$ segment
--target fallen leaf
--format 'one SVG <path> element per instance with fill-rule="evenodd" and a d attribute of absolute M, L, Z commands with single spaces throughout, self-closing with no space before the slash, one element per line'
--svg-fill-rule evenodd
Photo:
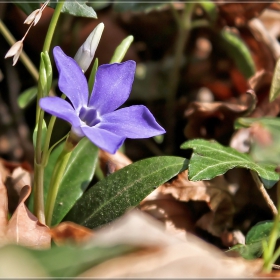
<path fill-rule="evenodd" d="M 58 225 L 57 226 L 50 229 L 50 233 L 54 242 L 58 245 L 62 245 L 66 244 L 70 242 L 72 244 L 78 244 L 86 242 L 88 240 L 94 236 L 94 231 L 80 225 L 70 222 L 66 221 L 68 222 L 63 222 Z"/>
<path fill-rule="evenodd" d="M 240 26 L 244 25 L 251 19 L 260 15 L 270 4 L 269 2 L 257 3 L 245 3 L 240 1 L 236 1 L 233 3 L 226 3 L 226 0 L 225 3 L 222 3 L 217 5 L 219 12 L 219 20 L 225 24 L 227 25 L 234 26 Z"/>
<path fill-rule="evenodd" d="M 30 194 L 31 190 L 31 186 L 25 185 L 22 189 L 20 193 L 20 197 L 18 206 L 8 223 L 6 231 L 6 237 L 10 243 L 14 243 L 33 248 L 42 249 L 50 247 L 51 236 L 49 230 L 49 228 L 45 225 L 40 223 L 36 217 L 27 208 L 24 203 Z"/>
<path fill-rule="evenodd" d="M 105 245 L 110 246 L 121 244 L 132 245 L 143 249 L 133 253 L 106 261 L 98 265 L 83 273 L 80 277 L 116 277 L 121 278 L 125 277 L 172 278 L 188 278 L 186 277 L 210 278 L 247 277 L 252 276 L 261 270 L 263 261 L 261 260 L 248 261 L 241 258 L 230 258 L 213 246 L 188 233 L 188 237 L 186 242 L 164 232 L 162 225 L 150 217 L 140 212 L 135 211 L 131 211 L 114 223 L 97 231 L 93 243 L 101 246 Z"/>
<path fill-rule="evenodd" d="M 248 114 L 254 104 L 255 95 L 251 92 L 250 94 L 244 95 L 239 98 L 240 99 L 235 101 L 241 103 L 241 104 L 230 103 L 228 102 L 214 102 L 210 103 L 196 102 L 192 102 L 189 106 L 185 112 L 185 116 L 189 119 L 187 125 L 184 130 L 184 133 L 187 139 L 201 138 L 210 139 L 217 139 L 221 138 L 233 132 L 233 125 L 236 118 Z"/>
<path fill-rule="evenodd" d="M 107 175 L 112 173 L 132 163 L 132 162 L 129 158 L 119 151 L 118 150 L 115 154 L 111 154 L 103 150 L 100 150 L 99 153 L 100 166 L 104 174 Z"/>

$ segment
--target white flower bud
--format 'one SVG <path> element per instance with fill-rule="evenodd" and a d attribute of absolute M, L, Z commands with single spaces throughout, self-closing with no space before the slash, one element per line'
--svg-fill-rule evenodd
<path fill-rule="evenodd" d="M 23 41 L 21 40 L 19 41 L 17 41 L 9 50 L 5 56 L 5 58 L 11 57 L 14 56 L 13 59 L 13 66 L 15 65 L 22 51 L 23 47 Z"/>
<path fill-rule="evenodd" d="M 37 9 L 35 10 L 28 16 L 24 22 L 24 24 L 31 24 L 33 21 L 34 19 L 34 27 L 37 24 L 40 19 L 42 14 L 42 10 L 41 9 Z"/>
<path fill-rule="evenodd" d="M 96 26 L 96 27 L 91 33 L 83 44 L 79 49 L 76 54 L 74 58 L 77 62 L 78 64 L 84 72 L 87 70 L 91 63 L 100 40 L 102 33 L 104 29 L 104 25 L 105 24 L 101 23 Z"/>

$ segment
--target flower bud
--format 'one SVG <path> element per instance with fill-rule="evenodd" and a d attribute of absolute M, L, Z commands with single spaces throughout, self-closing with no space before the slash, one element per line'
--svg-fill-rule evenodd
<path fill-rule="evenodd" d="M 41 9 L 37 9 L 35 10 L 28 16 L 24 22 L 24 24 L 31 24 L 33 21 L 34 19 L 34 27 L 37 24 L 40 19 L 42 14 L 42 10 Z"/>
<path fill-rule="evenodd" d="M 5 58 L 11 57 L 14 56 L 13 59 L 13 66 L 15 65 L 22 51 L 23 47 L 23 41 L 21 40 L 19 41 L 17 41 L 9 50 L 5 56 Z"/>
<path fill-rule="evenodd" d="M 84 43 L 79 49 L 76 54 L 74 58 L 83 71 L 84 72 L 87 70 L 91 63 L 98 45 L 104 28 L 104 25 L 105 24 L 101 23 L 96 26 L 96 27 L 91 33 L 88 37 Z"/>

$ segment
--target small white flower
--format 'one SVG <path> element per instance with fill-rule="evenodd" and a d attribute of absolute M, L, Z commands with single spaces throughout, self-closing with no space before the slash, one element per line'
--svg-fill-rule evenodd
<path fill-rule="evenodd" d="M 87 70 L 91 63 L 95 54 L 95 52 L 99 43 L 102 33 L 104 29 L 104 25 L 105 24 L 101 23 L 96 26 L 96 27 L 91 33 L 83 44 L 78 50 L 74 58 L 83 71 L 84 72 Z"/>
<path fill-rule="evenodd" d="M 40 19 L 42 14 L 42 10 L 41 9 L 37 9 L 35 10 L 28 16 L 24 22 L 24 24 L 31 24 L 34 20 L 34 27 L 37 24 Z"/>
<path fill-rule="evenodd" d="M 13 59 L 13 66 L 15 65 L 22 51 L 23 47 L 23 41 L 21 40 L 19 41 L 17 41 L 9 50 L 5 56 L 5 58 L 11 57 L 14 56 Z"/>

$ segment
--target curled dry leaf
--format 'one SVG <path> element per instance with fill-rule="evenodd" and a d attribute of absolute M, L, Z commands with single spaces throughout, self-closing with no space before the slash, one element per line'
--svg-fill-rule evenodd
<path fill-rule="evenodd" d="M 116 277 L 121 278 L 125 277 L 172 278 L 185 278 L 189 277 L 208 278 L 249 277 L 260 271 L 262 264 L 262 260 L 248 261 L 241 258 L 230 258 L 214 247 L 189 233 L 187 240 L 183 241 L 165 232 L 161 224 L 140 212 L 135 211 L 131 211 L 110 226 L 106 226 L 97 232 L 93 242 L 101 246 L 112 246 L 120 244 L 130 245 L 143 249 L 127 255 L 118 257 L 104 262 L 83 273 L 80 277 Z"/>
<path fill-rule="evenodd" d="M 115 154 L 111 154 L 100 149 L 99 154 L 100 166 L 104 174 L 107 175 L 112 173 L 132 163 L 132 162 L 129 158 L 119 151 L 118 150 Z"/>
<path fill-rule="evenodd" d="M 61 223 L 55 227 L 50 229 L 50 233 L 54 242 L 59 245 L 67 244 L 68 242 L 78 244 L 83 243 L 87 241 L 94 236 L 94 232 L 91 230 L 87 228 L 77 224 L 70 222 L 65 222 Z"/>
<path fill-rule="evenodd" d="M 252 108 L 254 104 L 254 100 L 255 96 L 252 92 L 251 94 L 244 95 L 239 98 L 241 99 L 236 101 L 242 104 L 237 104 L 226 102 L 214 102 L 210 103 L 196 102 L 192 102 L 189 106 L 185 112 L 185 116 L 189 119 L 184 131 L 185 136 L 189 139 L 199 138 L 214 139 L 219 139 L 233 131 L 233 125 L 236 118 L 246 115 Z"/>
<path fill-rule="evenodd" d="M 271 2 L 253 3 L 246 3 L 239 1 L 232 2 L 228 3 L 224 2 L 225 3 L 218 4 L 219 15 L 219 19 L 223 24 L 233 26 L 240 26 L 244 25 L 251 19 L 255 17 L 257 17 L 263 12 L 265 8 L 269 7 L 270 3 Z"/>
<path fill-rule="evenodd" d="M 29 247 L 40 249 L 45 248 L 49 248 L 51 239 L 49 228 L 45 225 L 40 223 L 36 217 L 31 213 L 25 205 L 25 200 L 29 197 L 31 190 L 31 186 L 26 185 L 22 189 L 20 193 L 20 197 L 18 206 L 8 223 L 6 231 L 6 237 L 9 242 L 18 244 Z"/>

